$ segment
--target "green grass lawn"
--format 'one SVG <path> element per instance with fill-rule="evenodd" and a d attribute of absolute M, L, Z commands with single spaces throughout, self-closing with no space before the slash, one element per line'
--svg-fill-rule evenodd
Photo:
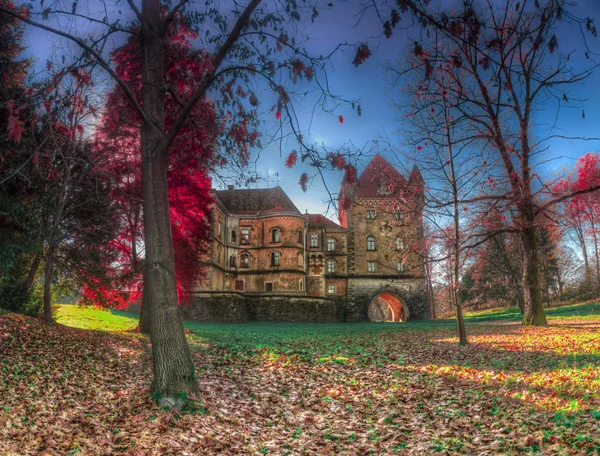
<path fill-rule="evenodd" d="M 138 316 L 130 313 L 87 306 L 81 306 L 70 304 L 57 304 L 52 307 L 55 309 L 55 318 L 57 322 L 63 325 L 83 329 L 107 331 L 126 331 L 136 329 Z"/>
<path fill-rule="evenodd" d="M 583 318 L 594 317 L 600 318 L 600 302 L 590 302 L 592 303 L 577 304 L 565 306 L 545 308 L 545 312 L 549 321 L 559 321 L 563 319 Z M 465 320 L 469 322 L 508 320 L 521 320 L 522 316 L 519 311 L 518 307 L 510 307 L 506 308 L 499 308 L 476 311 L 467 311 L 465 314 Z"/>

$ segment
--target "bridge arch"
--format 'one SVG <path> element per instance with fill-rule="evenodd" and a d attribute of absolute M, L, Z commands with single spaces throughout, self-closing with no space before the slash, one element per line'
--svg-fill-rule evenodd
<path fill-rule="evenodd" d="M 410 316 L 408 308 L 403 300 L 391 292 L 386 290 L 378 294 L 371 299 L 368 309 L 368 317 L 369 321 L 378 321 L 403 322 L 409 319 Z"/>

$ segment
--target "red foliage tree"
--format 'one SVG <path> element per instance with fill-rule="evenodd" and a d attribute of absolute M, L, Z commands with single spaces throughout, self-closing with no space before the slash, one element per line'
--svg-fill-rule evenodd
<path fill-rule="evenodd" d="M 108 306 L 123 307 L 141 296 L 143 284 L 143 251 L 142 192 L 140 145 L 139 115 L 132 107 L 121 87 L 117 85 L 109 95 L 98 131 L 97 153 L 103 167 L 116 184 L 113 190 L 113 197 L 120 207 L 121 218 L 119 235 L 112 243 L 112 247 L 118 254 L 118 260 L 112 269 L 110 284 L 104 284 L 97 278 L 90 277 L 90 285 L 85 287 L 82 297 L 85 301 Z M 185 302 L 190 296 L 195 284 L 201 277 L 200 255 L 207 249 L 210 227 L 207 218 L 212 200 L 210 196 L 210 180 L 206 174 L 213 162 L 213 146 L 220 132 L 211 100 L 202 100 L 194 108 L 184 127 L 170 148 L 168 176 L 169 192 L 169 206 L 174 247 L 178 295 L 180 302 Z M 171 28 L 165 40 L 165 108 L 165 131 L 170 129 L 186 96 L 191 95 L 195 78 L 201 77 L 210 65 L 207 54 L 191 49 L 190 41 L 197 37 L 179 17 L 176 26 Z M 115 72 L 134 89 L 137 97 L 141 101 L 142 74 L 137 35 L 131 38 L 125 45 L 114 51 L 112 57 L 116 65 Z"/>

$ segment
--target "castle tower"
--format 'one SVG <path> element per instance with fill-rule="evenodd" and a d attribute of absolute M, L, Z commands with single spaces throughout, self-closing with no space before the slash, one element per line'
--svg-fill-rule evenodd
<path fill-rule="evenodd" d="M 423 228 L 422 212 L 424 199 L 423 178 L 415 164 L 408 180 L 378 153 L 358 178 L 355 184 L 344 183 L 340 192 L 339 211 L 341 225 L 347 229 L 347 292 L 346 321 L 424 319 L 430 318 L 422 258 Z"/>

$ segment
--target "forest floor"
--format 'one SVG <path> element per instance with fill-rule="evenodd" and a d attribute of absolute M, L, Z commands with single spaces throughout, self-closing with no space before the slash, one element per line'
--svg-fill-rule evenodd
<path fill-rule="evenodd" d="M 0 316 L 0 454 L 92 455 L 99 454 L 276 454 L 596 454 L 600 452 L 600 304 L 590 304 L 550 310 L 548 327 L 530 328 L 501 323 L 514 319 L 510 311 L 471 314 L 467 328 L 471 345 L 459 347 L 453 321 L 374 324 L 316 324 L 254 323 L 242 325 L 185 324 L 197 371 L 201 392 L 195 411 L 180 413 L 155 408 L 149 396 L 152 371 L 149 338 L 129 331 L 137 325 L 134 315 L 69 305 L 57 306 L 57 324 L 49 325 L 37 320 L 10 313 Z"/>

